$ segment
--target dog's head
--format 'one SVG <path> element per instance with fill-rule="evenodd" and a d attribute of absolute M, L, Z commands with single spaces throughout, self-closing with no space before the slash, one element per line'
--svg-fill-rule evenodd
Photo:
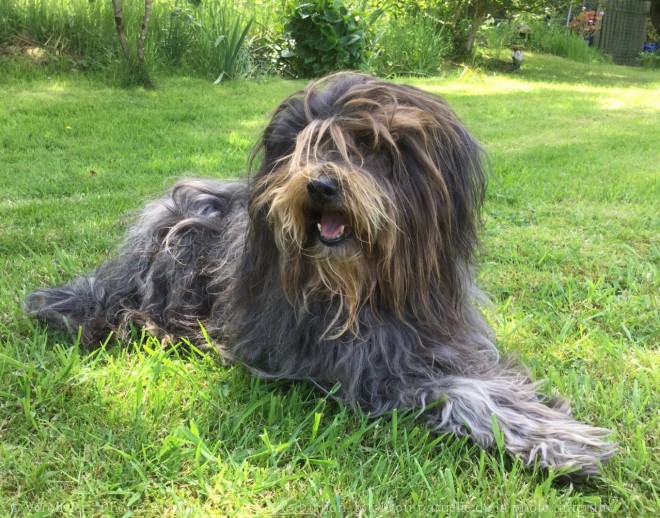
<path fill-rule="evenodd" d="M 356 330 L 359 309 L 366 304 L 404 319 L 414 312 L 423 318 L 426 312 L 435 314 L 439 304 L 447 311 L 458 305 L 465 289 L 463 283 L 476 241 L 476 225 L 485 187 L 481 149 L 442 99 L 413 87 L 381 81 L 363 74 L 339 73 L 316 82 L 282 102 L 264 133 L 259 147 L 263 163 L 253 179 L 250 209 L 253 232 L 269 232 L 278 251 L 281 285 L 290 302 L 304 309 L 310 301 L 330 299 L 338 302 L 332 335 Z"/>

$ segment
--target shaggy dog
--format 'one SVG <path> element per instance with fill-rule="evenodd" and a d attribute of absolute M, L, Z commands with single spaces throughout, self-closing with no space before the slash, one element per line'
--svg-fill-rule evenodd
<path fill-rule="evenodd" d="M 495 444 L 494 428 L 501 430 L 507 450 L 530 466 L 565 468 L 577 475 L 597 474 L 601 462 L 612 456 L 614 448 L 604 440 L 609 431 L 574 421 L 565 402 L 542 395 L 524 370 L 500 359 L 492 332 L 474 303 L 483 298 L 474 284 L 473 258 L 478 239 L 476 234 L 485 187 L 484 157 L 478 144 L 442 99 L 410 86 L 387 83 L 362 74 L 340 73 L 318 81 L 284 101 L 277 109 L 256 150 L 262 165 L 247 183 L 206 180 L 180 181 L 165 197 L 146 205 L 117 257 L 69 285 L 37 291 L 28 300 L 29 313 L 55 326 L 81 333 L 86 344 L 97 344 L 112 332 L 122 337 L 133 324 L 143 326 L 161 338 L 187 337 L 202 342 L 203 329 L 218 342 L 221 355 L 265 377 L 309 380 L 325 391 L 340 383 L 338 396 L 375 416 L 396 408 L 416 409 L 436 431 L 467 435 L 484 448 Z"/>

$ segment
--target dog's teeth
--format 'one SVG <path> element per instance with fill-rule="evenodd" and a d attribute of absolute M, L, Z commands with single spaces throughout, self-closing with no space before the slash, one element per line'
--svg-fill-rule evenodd
<path fill-rule="evenodd" d="M 342 237 L 345 231 L 345 225 L 342 225 L 339 230 L 338 236 L 336 237 Z"/>
<path fill-rule="evenodd" d="M 319 223 L 317 223 L 317 227 L 320 233 L 321 231 L 322 233 L 322 225 Z"/>

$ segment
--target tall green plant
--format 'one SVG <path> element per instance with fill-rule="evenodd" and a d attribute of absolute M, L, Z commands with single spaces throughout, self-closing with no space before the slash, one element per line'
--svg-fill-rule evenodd
<path fill-rule="evenodd" d="M 369 63 L 371 70 L 377 74 L 387 77 L 405 75 L 428 76 L 440 74 L 443 61 L 452 51 L 452 35 L 432 17 L 419 14 L 417 15 L 406 15 L 390 21 L 382 32 L 376 44 L 376 51 Z"/>
<path fill-rule="evenodd" d="M 549 22 L 535 19 L 529 16 L 517 17 L 510 21 L 503 22 L 495 26 L 485 28 L 482 33 L 491 48 L 505 48 L 513 44 L 522 44 L 528 49 L 555 55 L 579 62 L 588 63 L 602 60 L 603 56 L 594 48 L 589 46 L 584 38 L 569 30 L 561 22 Z M 520 28 L 523 24 L 529 30 L 523 40 L 520 36 Z"/>
<path fill-rule="evenodd" d="M 176 67 L 183 65 L 185 55 L 190 49 L 194 47 L 195 39 L 195 32 L 200 26 L 196 11 L 200 4 L 194 4 L 188 0 L 184 2 L 179 0 L 175 0 L 175 4 L 169 16 L 163 16 L 156 18 L 155 23 L 158 27 L 154 27 L 159 37 L 159 52 L 162 58 L 168 65 Z"/>
<path fill-rule="evenodd" d="M 199 14 L 200 18 L 196 32 L 197 39 L 195 55 L 190 59 L 197 60 L 197 68 L 206 68 L 209 72 L 217 75 L 216 83 L 236 77 L 239 73 L 239 66 L 245 50 L 244 45 L 253 22 L 253 18 L 246 19 L 240 12 L 236 11 L 228 1 L 220 0 L 202 6 Z"/>
<path fill-rule="evenodd" d="M 218 35 L 215 41 L 214 46 L 218 54 L 218 60 L 221 70 L 219 77 L 216 79 L 215 84 L 220 83 L 225 78 L 230 78 L 234 77 L 237 65 L 243 44 L 253 22 L 252 18 L 244 24 L 242 18 L 238 18 L 226 24 L 223 33 Z"/>

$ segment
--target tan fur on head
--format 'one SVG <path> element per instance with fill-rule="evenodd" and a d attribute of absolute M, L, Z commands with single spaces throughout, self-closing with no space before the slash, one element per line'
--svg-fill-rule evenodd
<path fill-rule="evenodd" d="M 255 202 L 256 206 L 264 206 L 278 246 L 283 258 L 281 265 L 281 279 L 288 301 L 304 312 L 312 299 L 338 299 L 338 310 L 327 330 L 331 337 L 339 336 L 347 331 L 357 334 L 357 315 L 363 301 L 369 300 L 378 280 L 372 265 L 374 256 L 388 262 L 394 253 L 397 229 L 391 197 L 374 179 L 370 173 L 356 165 L 322 161 L 316 149 L 314 155 L 297 155 L 270 175 L 268 185 Z M 307 187 L 310 180 L 331 176 L 338 183 L 341 194 L 339 202 L 330 209 L 341 213 L 350 223 L 354 239 L 333 247 L 327 247 L 310 238 L 310 208 Z"/>
<path fill-rule="evenodd" d="M 291 152 L 274 160 L 270 173 L 257 180 L 252 208 L 265 214 L 283 258 L 281 265 L 281 280 L 288 300 L 304 312 L 310 300 L 335 298 L 339 301 L 338 312 L 332 320 L 332 336 L 339 336 L 347 331 L 357 333 L 357 317 L 360 307 L 367 302 L 373 304 L 380 294 L 398 317 L 406 318 L 406 305 L 412 292 L 420 297 L 418 310 L 423 313 L 431 311 L 430 301 L 424 299 L 425 289 L 419 289 L 443 278 L 443 257 L 449 244 L 444 238 L 451 233 L 452 210 L 449 193 L 437 154 L 439 147 L 446 153 L 452 153 L 454 115 L 441 101 L 428 108 L 429 98 L 421 95 L 417 101 L 409 90 L 403 98 L 395 89 L 365 83 L 338 100 L 339 109 L 323 118 L 314 115 L 309 106 L 315 102 L 316 91 L 310 86 L 303 100 L 308 124 L 298 132 Z M 310 237 L 310 203 L 307 187 L 310 180 L 330 177 L 339 185 L 340 201 L 332 208 L 348 218 L 354 235 L 351 241 L 332 248 L 323 246 Z M 421 198 L 399 179 L 411 177 L 411 166 L 424 177 Z M 413 224 L 424 221 L 429 231 L 417 234 Z M 414 165 L 410 165 L 411 160 L 402 153 L 414 154 Z"/>

